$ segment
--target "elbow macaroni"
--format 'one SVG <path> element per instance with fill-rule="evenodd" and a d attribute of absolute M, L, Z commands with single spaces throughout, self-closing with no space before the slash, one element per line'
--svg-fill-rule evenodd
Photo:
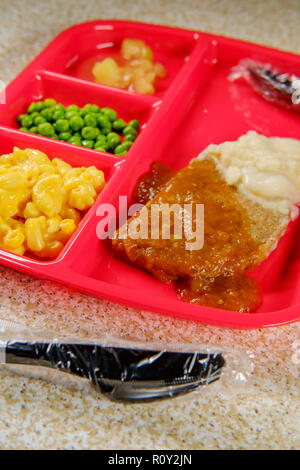
<path fill-rule="evenodd" d="M 37 150 L 14 148 L 13 153 L 0 156 L 0 247 L 16 254 L 22 255 L 28 251 L 38 256 L 52 259 L 56 257 L 75 230 L 81 219 L 82 212 L 90 208 L 105 184 L 104 173 L 93 166 L 76 168 L 57 158 L 51 160 L 43 153 Z"/>

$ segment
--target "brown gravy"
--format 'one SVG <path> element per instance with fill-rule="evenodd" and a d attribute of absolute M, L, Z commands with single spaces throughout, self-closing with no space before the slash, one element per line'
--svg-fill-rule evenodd
<path fill-rule="evenodd" d="M 158 278 L 165 281 L 174 281 L 176 289 L 182 299 L 189 302 L 223 309 L 244 312 L 253 311 L 261 302 L 257 283 L 247 276 L 245 271 L 256 266 L 260 262 L 258 245 L 250 236 L 250 221 L 247 212 L 239 202 L 235 188 L 228 185 L 219 175 L 213 162 L 209 160 L 195 160 L 187 167 L 176 173 L 158 162 L 138 182 L 133 195 L 134 202 L 140 202 L 149 208 L 153 204 L 171 204 L 175 201 L 182 206 L 187 203 L 204 204 L 204 245 L 202 249 L 190 251 L 186 249 L 185 239 L 180 240 L 150 239 L 130 239 L 113 241 L 113 250 L 124 259 L 149 271 Z M 130 224 L 135 216 L 126 223 Z"/>

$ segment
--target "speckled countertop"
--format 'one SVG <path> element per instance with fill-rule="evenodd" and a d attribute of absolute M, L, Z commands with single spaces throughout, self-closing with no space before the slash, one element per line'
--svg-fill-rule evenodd
<path fill-rule="evenodd" d="M 26 371 L 2 366 L 0 370 L 0 449 L 258 449 L 300 449 L 300 367 L 293 357 L 296 342 L 300 337 L 300 324 L 253 331 L 234 331 L 187 322 L 122 307 L 82 295 L 47 281 L 39 281 L 0 266 L 0 317 L 14 320 L 29 326 L 51 330 L 56 334 L 84 337 L 106 333 L 121 337 L 132 337 L 147 341 L 157 341 L 208 342 L 253 355 L 254 370 L 249 382 L 233 388 L 229 376 L 223 381 L 187 396 L 158 403 L 128 405 L 113 403 L 91 389 L 85 381 L 72 379 L 60 373 L 30 368 Z M 1 14 L 0 47 L 0 79 L 9 82 L 57 34 L 70 25 L 92 19 L 118 18 L 157 23 L 211 32 L 236 37 L 295 52 L 300 54 L 300 4 L 298 0 L 233 1 L 202 0 L 144 1 L 116 0 L 110 4 L 106 1 L 62 0 L 30 0 L 5 2 L 0 0 Z"/>

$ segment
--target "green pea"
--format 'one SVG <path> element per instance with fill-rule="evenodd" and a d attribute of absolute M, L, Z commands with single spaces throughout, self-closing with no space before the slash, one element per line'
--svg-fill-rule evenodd
<path fill-rule="evenodd" d="M 132 134 L 128 134 L 124 136 L 124 138 L 123 142 L 126 141 L 131 142 L 133 143 L 136 139 L 136 137 Z"/>
<path fill-rule="evenodd" d="M 55 132 L 54 128 L 50 123 L 46 122 L 45 122 L 38 125 L 38 132 L 42 135 L 46 137 L 50 137 L 54 136 Z"/>
<path fill-rule="evenodd" d="M 17 122 L 20 123 L 21 123 L 22 119 L 26 116 L 28 115 L 26 114 L 21 114 L 17 116 Z"/>
<path fill-rule="evenodd" d="M 124 136 L 129 135 L 133 135 L 135 138 L 137 135 L 137 131 L 132 127 L 128 125 L 128 126 L 123 129 L 123 134 Z"/>
<path fill-rule="evenodd" d="M 124 147 L 128 150 L 132 147 L 133 143 L 134 142 L 128 141 L 123 140 L 122 144 L 123 146 Z"/>
<path fill-rule="evenodd" d="M 65 111 L 65 110 L 64 106 L 60 103 L 58 103 L 54 105 L 54 110 L 56 110 Z"/>
<path fill-rule="evenodd" d="M 105 135 L 106 135 L 111 131 L 111 127 L 103 127 L 101 130 L 101 132 Z"/>
<path fill-rule="evenodd" d="M 109 146 L 112 150 L 116 147 L 121 143 L 121 139 L 119 135 L 117 133 L 111 132 L 107 134 L 107 142 Z"/>
<path fill-rule="evenodd" d="M 109 133 L 106 137 L 107 139 L 113 137 L 115 137 L 121 140 L 119 134 L 117 133 L 112 131 L 112 132 Z"/>
<path fill-rule="evenodd" d="M 98 125 L 97 119 L 97 115 L 94 115 L 90 113 L 89 113 L 85 115 L 84 120 L 85 125 L 91 127 L 97 127 Z"/>
<path fill-rule="evenodd" d="M 88 114 L 90 111 L 90 109 L 92 105 L 90 104 L 86 104 L 82 109 L 81 107 L 81 111 L 83 114 L 84 115 Z"/>
<path fill-rule="evenodd" d="M 107 134 L 110 132 L 111 132 L 112 125 L 110 121 L 104 116 L 100 114 L 99 113 L 97 120 L 98 120 L 98 124 L 100 127 L 101 131 L 102 132 L 100 133 Z"/>
<path fill-rule="evenodd" d="M 60 109 L 55 109 L 55 106 L 54 109 L 52 116 L 52 119 L 55 121 L 62 119 L 64 119 L 65 115 L 64 110 Z"/>
<path fill-rule="evenodd" d="M 73 110 L 74 111 L 70 110 L 68 111 L 66 111 L 65 114 L 65 118 L 69 120 L 74 116 L 79 116 L 79 112 L 77 112 Z"/>
<path fill-rule="evenodd" d="M 52 118 L 52 110 L 48 107 L 47 107 L 41 111 L 40 114 L 42 117 L 46 119 L 46 121 L 50 121 Z"/>
<path fill-rule="evenodd" d="M 109 120 L 105 117 L 103 115 L 99 114 L 97 118 L 98 124 L 101 127 L 108 125 L 109 125 Z"/>
<path fill-rule="evenodd" d="M 29 128 L 29 131 L 32 133 L 36 133 L 34 134 L 38 133 L 38 127 L 37 126 L 33 126 Z"/>
<path fill-rule="evenodd" d="M 91 113 L 98 113 L 100 110 L 99 106 L 95 104 L 91 105 L 89 109 Z"/>
<path fill-rule="evenodd" d="M 92 140 L 82 140 L 82 144 L 84 147 L 93 148 L 94 146 L 94 141 Z"/>
<path fill-rule="evenodd" d="M 112 139 L 108 139 L 108 145 L 111 150 L 114 150 L 115 148 L 116 147 L 120 144 L 120 140 L 119 140 L 115 138 L 110 138 Z"/>
<path fill-rule="evenodd" d="M 78 137 L 81 139 L 82 135 L 81 137 L 81 132 L 77 132 L 79 131 L 75 132 L 74 131 L 73 136 Z"/>
<path fill-rule="evenodd" d="M 26 115 L 22 117 L 21 122 L 21 126 L 26 128 L 30 128 L 33 124 L 33 120 L 30 115 Z"/>
<path fill-rule="evenodd" d="M 97 140 L 98 138 L 101 134 L 100 130 L 98 127 L 93 129 L 95 129 L 95 134 L 96 136 L 94 140 Z"/>
<path fill-rule="evenodd" d="M 84 127 L 84 123 L 83 119 L 79 116 L 72 116 L 69 122 L 69 124 L 72 130 L 77 131 L 78 131 Z"/>
<path fill-rule="evenodd" d="M 82 139 L 81 141 L 80 137 L 76 136 L 72 136 L 72 137 L 68 139 L 68 142 L 76 145 L 82 145 Z"/>
<path fill-rule="evenodd" d="M 32 113 L 31 112 L 31 116 L 33 120 L 38 116 L 42 116 L 41 115 L 39 112 L 35 111 Z"/>
<path fill-rule="evenodd" d="M 123 150 L 123 151 L 116 152 L 115 155 L 119 157 L 126 156 L 128 152 L 127 150 Z"/>
<path fill-rule="evenodd" d="M 45 108 L 45 103 L 43 101 L 39 101 L 35 103 L 35 110 L 39 112 L 43 109 Z"/>
<path fill-rule="evenodd" d="M 102 134 L 99 134 L 95 141 L 95 146 L 100 146 L 106 149 L 107 151 L 109 148 L 109 146 L 106 138 L 107 137 Z"/>
<path fill-rule="evenodd" d="M 95 142 L 94 149 L 102 152 L 106 152 L 107 150 L 107 149 L 99 144 L 97 146 L 97 142 L 96 144 Z"/>
<path fill-rule="evenodd" d="M 97 137 L 99 133 L 99 129 L 94 128 L 94 127 L 87 126 L 83 128 L 81 132 L 82 133 L 82 137 L 87 140 L 95 140 Z"/>
<path fill-rule="evenodd" d="M 119 156 L 123 156 L 127 154 L 127 149 L 121 144 L 117 146 L 114 150 L 115 155 Z"/>
<path fill-rule="evenodd" d="M 108 152 L 109 150 L 109 146 L 107 142 L 96 141 L 94 145 L 94 147 L 95 149 L 100 147 L 100 148 L 104 149 L 104 151 Z"/>
<path fill-rule="evenodd" d="M 97 137 L 96 141 L 99 142 L 105 143 L 106 145 L 107 141 L 107 137 L 105 135 L 101 134 L 100 133 Z"/>
<path fill-rule="evenodd" d="M 125 121 L 122 119 L 117 119 L 112 123 L 112 127 L 114 131 L 121 132 L 127 126 Z"/>
<path fill-rule="evenodd" d="M 59 140 L 59 135 L 55 133 L 50 137 L 57 140 Z"/>
<path fill-rule="evenodd" d="M 72 135 L 71 134 L 70 132 L 63 132 L 59 133 L 59 137 L 58 135 L 59 140 L 65 141 L 69 141 L 67 140 L 70 139 Z"/>
<path fill-rule="evenodd" d="M 29 132 L 29 129 L 25 127 L 21 127 L 18 129 L 24 132 Z"/>
<path fill-rule="evenodd" d="M 33 121 L 36 126 L 38 126 L 38 125 L 46 122 L 46 119 L 40 115 L 38 116 L 36 116 Z"/>
<path fill-rule="evenodd" d="M 60 133 L 65 132 L 69 130 L 69 121 L 65 119 L 60 119 L 56 121 L 56 125 L 55 128 L 58 133 Z"/>
<path fill-rule="evenodd" d="M 138 120 L 135 119 L 131 120 L 128 124 L 128 126 L 133 127 L 137 132 L 140 128 L 140 124 Z"/>
<path fill-rule="evenodd" d="M 117 119 L 117 115 L 116 111 L 110 108 L 106 107 L 100 109 L 100 113 L 105 116 L 108 120 L 113 122 L 114 121 Z"/>
<path fill-rule="evenodd" d="M 71 105 L 70 105 L 66 107 L 66 111 L 69 111 L 78 112 L 80 108 L 78 108 L 80 107 L 74 104 L 73 104 Z"/>
<path fill-rule="evenodd" d="M 46 98 L 45 100 L 44 98 L 44 103 L 47 108 L 50 108 L 55 106 L 56 105 L 56 101 L 54 99 L 50 98 Z"/>
<path fill-rule="evenodd" d="M 37 108 L 36 103 L 31 103 L 27 109 L 27 113 L 30 114 L 34 112 L 35 111 L 37 111 Z"/>

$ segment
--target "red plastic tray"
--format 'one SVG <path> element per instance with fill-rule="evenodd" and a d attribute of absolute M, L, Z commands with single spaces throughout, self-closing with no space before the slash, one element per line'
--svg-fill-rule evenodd
<path fill-rule="evenodd" d="M 74 26 L 61 33 L 6 89 L 6 104 L 0 105 L 0 154 L 11 152 L 14 146 L 37 148 L 46 153 L 50 158 L 59 157 L 73 165 L 94 165 L 105 172 L 107 185 L 57 259 L 51 262 L 41 261 L 0 250 L 0 260 L 2 264 L 38 277 L 57 281 L 83 292 L 118 303 L 162 314 L 219 326 L 243 329 L 268 327 L 294 322 L 300 319 L 300 249 L 297 241 L 300 229 L 298 220 L 290 224 L 286 233 L 273 253 L 254 273 L 262 288 L 262 304 L 254 314 L 244 314 L 188 304 L 178 299 L 173 286 L 157 281 L 150 275 L 113 257 L 104 243 L 96 237 L 96 227 L 99 221 L 96 211 L 100 203 L 118 204 L 120 194 L 129 197 L 139 176 L 148 170 L 153 161 L 161 161 L 176 169 L 182 168 L 209 144 L 232 140 L 252 129 L 265 135 L 298 138 L 300 126 L 300 116 L 272 106 L 254 93 L 246 83 L 230 83 L 227 79 L 230 68 L 242 58 L 247 57 L 275 64 L 283 70 L 300 75 L 300 57 L 287 53 L 236 40 L 194 31 L 122 21 L 97 21 Z M 65 105 L 93 103 L 114 108 L 124 120 L 139 119 L 142 124 L 142 131 L 126 157 L 119 157 L 19 131 L 16 124 L 16 116 L 25 111 L 30 102 L 51 96 Z M 147 96 L 93 83 L 88 75 L 88 66 L 95 57 L 100 59 L 115 52 L 124 37 L 140 38 L 148 43 L 154 52 L 155 60 L 164 63 L 169 76 L 161 81 L 155 96 Z"/>

